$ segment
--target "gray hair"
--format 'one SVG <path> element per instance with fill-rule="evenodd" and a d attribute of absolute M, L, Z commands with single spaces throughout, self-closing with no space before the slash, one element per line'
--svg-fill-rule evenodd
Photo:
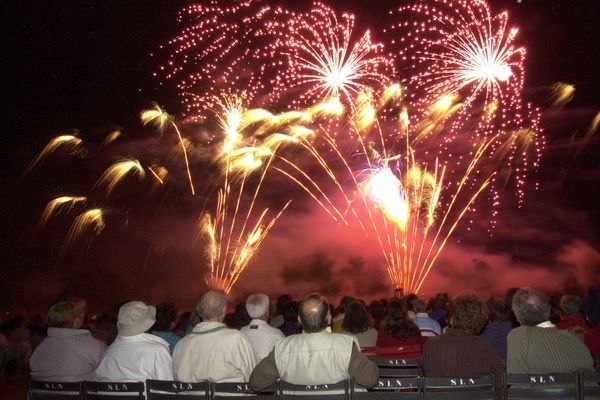
<path fill-rule="evenodd" d="M 227 294 L 223 290 L 215 289 L 210 289 L 204 293 L 198 302 L 197 309 L 199 316 L 205 321 L 214 319 L 218 317 L 224 316 L 227 305 Z"/>
<path fill-rule="evenodd" d="M 328 324 L 330 315 L 329 304 L 325 297 L 318 293 L 313 293 L 306 296 L 303 300 L 300 307 L 300 320 L 304 332 L 309 333 L 319 332 L 325 329 Z"/>
<path fill-rule="evenodd" d="M 549 320 L 551 309 L 548 299 L 545 294 L 537 290 L 530 288 L 524 288 L 517 291 L 513 298 L 513 308 L 517 319 L 523 326 L 534 326 L 538 324 Z"/>
<path fill-rule="evenodd" d="M 253 294 L 248 297 L 246 303 L 245 303 L 248 314 L 251 318 L 258 318 L 266 314 L 269 310 L 269 298 L 266 294 L 259 293 Z"/>
<path fill-rule="evenodd" d="M 560 307 L 566 315 L 575 315 L 580 313 L 583 301 L 581 297 L 576 295 L 563 295 L 560 301 Z"/>

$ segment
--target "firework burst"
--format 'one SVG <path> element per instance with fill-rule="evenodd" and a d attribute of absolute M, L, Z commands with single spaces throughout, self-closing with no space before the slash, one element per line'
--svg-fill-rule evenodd
<path fill-rule="evenodd" d="M 472 155 L 481 138 L 496 137 L 496 142 L 491 144 L 492 150 L 505 145 L 515 131 L 527 130 L 532 133 L 527 151 L 518 146 L 512 147 L 504 161 L 504 169 L 511 172 L 519 205 L 523 202 L 528 171 L 538 167 L 544 142 L 539 125 L 540 111 L 523 102 L 525 48 L 516 44 L 518 29 L 509 26 L 508 13 L 494 14 L 485 0 L 431 0 L 402 6 L 389 13 L 396 22 L 385 31 L 391 38 L 390 47 L 395 50 L 398 70 L 411 72 L 402 79 L 407 91 L 405 100 L 413 120 L 425 122 L 425 126 L 416 124 L 416 141 L 442 134 L 441 140 L 430 140 L 438 149 L 430 147 L 428 151 L 437 153 L 453 172 Z M 492 182 L 490 199 L 494 207 L 498 205 L 499 189 L 504 183 Z M 445 103 L 454 105 L 436 117 L 434 110 Z"/>
<path fill-rule="evenodd" d="M 280 80 L 280 85 L 274 89 L 276 93 L 291 89 L 302 90 L 299 99 L 291 103 L 292 106 L 311 105 L 329 98 L 342 98 L 346 105 L 353 105 L 358 94 L 362 92 L 368 87 L 378 90 L 386 86 L 395 74 L 393 58 L 384 53 L 383 43 L 374 42 L 371 33 L 367 30 L 361 34 L 357 32 L 355 17 L 350 14 L 342 14 L 339 18 L 334 10 L 316 1 L 308 12 L 299 14 L 289 20 L 289 30 L 278 42 L 281 46 L 281 52 L 287 56 L 289 68 Z"/>

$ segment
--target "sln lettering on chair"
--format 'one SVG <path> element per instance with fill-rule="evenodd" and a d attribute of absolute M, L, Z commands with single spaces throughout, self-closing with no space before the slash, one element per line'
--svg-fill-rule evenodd
<path fill-rule="evenodd" d="M 466 379 L 460 378 L 456 379 L 450 379 L 450 385 L 453 386 L 462 386 L 475 385 L 475 380 L 471 378 Z"/>
<path fill-rule="evenodd" d="M 178 382 L 172 382 L 171 386 L 173 390 L 182 391 L 192 390 L 193 388 L 192 384 L 188 383 Z"/>
<path fill-rule="evenodd" d="M 405 366 L 407 365 L 407 361 L 404 359 L 391 359 L 387 361 L 389 365 L 400 366 Z"/>
<path fill-rule="evenodd" d="M 127 384 L 123 383 L 109 383 L 111 384 L 107 384 L 107 391 L 121 392 L 122 391 L 129 391 Z"/>
<path fill-rule="evenodd" d="M 553 375 L 549 375 L 547 376 L 538 376 L 540 377 L 532 376 L 530 378 L 530 383 L 535 384 L 542 384 L 555 383 L 555 379 Z"/>
<path fill-rule="evenodd" d="M 62 384 L 60 383 L 45 383 L 44 386 L 45 389 L 50 390 L 64 390 L 64 388 Z"/>

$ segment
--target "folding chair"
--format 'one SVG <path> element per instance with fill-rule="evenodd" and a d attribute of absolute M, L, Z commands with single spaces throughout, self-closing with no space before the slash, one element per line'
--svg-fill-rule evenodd
<path fill-rule="evenodd" d="M 422 372 L 420 364 L 421 360 L 418 358 L 373 358 L 372 360 L 377 364 L 379 371 L 379 377 L 398 377 L 421 376 Z"/>
<path fill-rule="evenodd" d="M 144 400 L 144 382 L 100 382 L 84 381 L 85 400 Z"/>
<path fill-rule="evenodd" d="M 493 376 L 489 375 L 481 378 L 448 378 L 426 377 L 422 379 L 423 400 L 493 400 L 497 398 L 495 391 L 496 389 Z"/>
<path fill-rule="evenodd" d="M 210 383 L 207 381 L 195 383 L 187 383 L 175 381 L 147 380 L 146 383 L 146 396 L 147 400 L 210 400 L 211 396 L 210 389 Z"/>
<path fill-rule="evenodd" d="M 231 400 L 266 399 L 276 399 L 277 395 L 276 394 L 275 386 L 262 392 L 255 392 L 246 382 L 240 383 L 230 383 L 212 383 L 212 398 L 215 399 Z"/>
<path fill-rule="evenodd" d="M 589 400 L 591 399 L 596 400 L 600 400 L 600 372 L 591 372 L 582 371 L 580 374 L 579 386 L 580 388 L 580 400 Z"/>
<path fill-rule="evenodd" d="M 511 400 L 514 399 L 522 400 L 527 399 L 578 399 L 578 373 L 569 373 L 567 374 L 506 374 L 506 389 L 507 399 Z"/>
<path fill-rule="evenodd" d="M 306 385 L 296 385 L 284 381 L 280 381 L 277 388 L 278 395 L 278 399 L 283 400 L 304 400 L 308 399 L 313 400 L 350 400 L 350 380 L 345 380 L 334 384 Z"/>
<path fill-rule="evenodd" d="M 28 382 L 28 400 L 76 400 L 83 399 L 83 386 L 81 382 L 50 382 L 36 381 L 30 379 Z"/>
<path fill-rule="evenodd" d="M 393 377 L 391 378 L 379 378 L 378 382 L 376 386 L 367 390 L 360 386 L 355 384 L 351 386 L 351 396 L 352 400 L 393 400 L 397 399 L 412 400 L 420 400 L 420 377 Z"/>

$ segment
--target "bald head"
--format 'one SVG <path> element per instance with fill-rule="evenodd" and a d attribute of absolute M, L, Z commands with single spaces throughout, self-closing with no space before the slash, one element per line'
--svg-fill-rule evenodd
<path fill-rule="evenodd" d="M 329 303 L 325 297 L 317 293 L 313 293 L 306 296 L 301 303 L 299 318 L 303 328 L 303 331 L 307 333 L 319 332 L 325 329 L 329 325 L 331 317 L 329 310 Z"/>
<path fill-rule="evenodd" d="M 227 295 L 224 291 L 216 289 L 210 289 L 202 295 L 198 303 L 197 309 L 198 313 L 204 321 L 222 321 L 225 315 L 227 304 Z"/>

